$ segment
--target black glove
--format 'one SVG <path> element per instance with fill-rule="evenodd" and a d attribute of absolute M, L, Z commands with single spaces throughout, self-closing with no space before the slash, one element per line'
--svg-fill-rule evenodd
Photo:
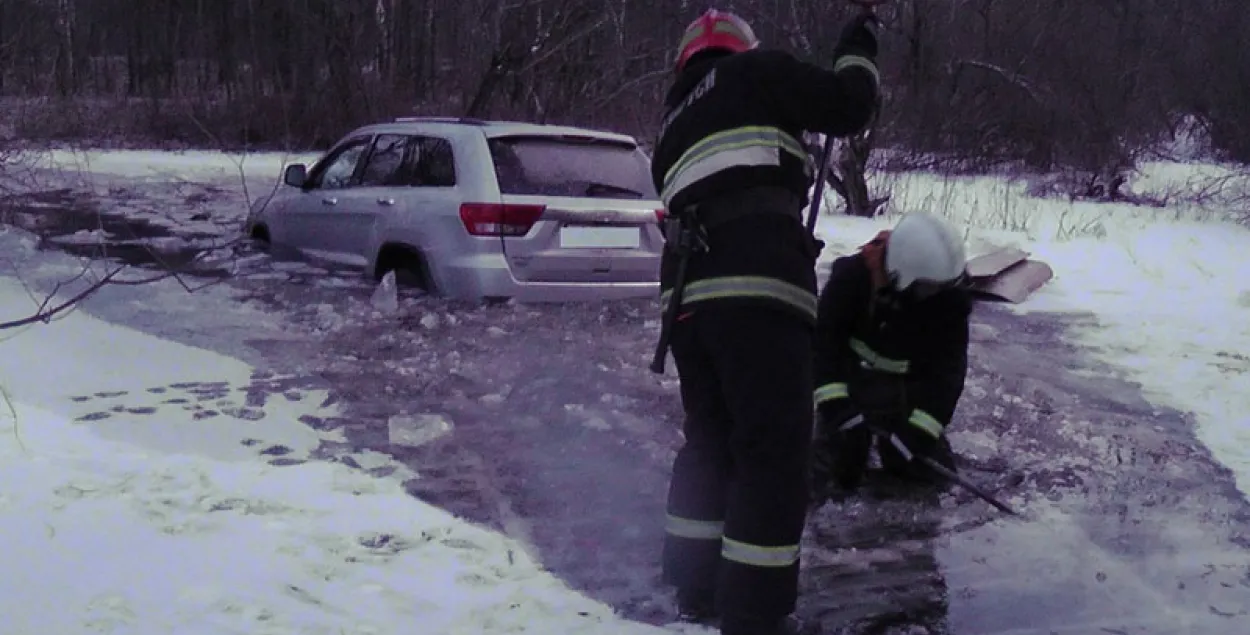
<path fill-rule="evenodd" d="M 881 442 L 895 446 L 903 457 L 910 460 L 913 455 L 930 456 L 939 444 L 939 440 L 912 422 L 913 408 L 908 397 L 907 382 L 903 376 L 863 369 L 858 369 L 848 387 L 851 400 L 864 415 L 870 427 L 882 438 Z"/>
<path fill-rule="evenodd" d="M 843 29 L 838 42 L 834 50 L 834 62 L 846 55 L 862 56 L 874 61 L 878 53 L 878 45 L 876 32 L 879 22 L 875 15 L 871 13 L 862 13 L 850 21 Z"/>
<path fill-rule="evenodd" d="M 840 400 L 835 404 L 829 404 L 822 407 L 817 419 L 816 434 L 813 440 L 811 460 L 812 494 L 815 503 L 822 502 L 838 489 L 849 492 L 857 488 L 861 483 L 867 467 L 872 440 L 872 433 L 849 400 Z"/>
<path fill-rule="evenodd" d="M 910 422 L 908 416 L 894 416 L 882 420 L 876 427 L 886 435 L 881 441 L 892 445 L 904 459 L 910 461 L 917 457 L 932 457 L 940 444 L 940 437 L 936 437 Z"/>

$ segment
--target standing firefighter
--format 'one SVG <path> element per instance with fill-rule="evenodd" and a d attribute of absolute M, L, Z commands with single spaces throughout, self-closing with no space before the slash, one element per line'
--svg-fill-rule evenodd
<path fill-rule="evenodd" d="M 689 25 L 677 51 L 676 73 L 653 158 L 653 176 L 669 214 L 664 228 L 668 247 L 660 271 L 666 313 L 654 370 L 663 373 L 663 357 L 670 342 L 681 382 L 685 443 L 676 457 L 668 499 L 663 564 L 666 580 L 675 585 L 683 620 L 720 619 L 724 635 L 790 634 L 797 593 L 799 540 L 804 526 L 808 496 L 807 462 L 812 436 L 812 338 L 817 305 L 814 265 L 820 246 L 802 224 L 801 213 L 813 175 L 812 163 L 799 140 L 805 129 L 841 137 L 861 131 L 874 111 L 878 92 L 877 45 L 869 15 L 847 24 L 835 52 L 833 71 L 807 64 L 784 52 L 761 50 L 749 25 L 734 15 L 712 9 Z"/>
<path fill-rule="evenodd" d="M 946 222 L 925 213 L 906 214 L 892 231 L 882 231 L 856 254 L 836 259 L 821 295 L 815 345 L 817 427 L 813 455 L 813 486 L 820 501 L 834 484 L 849 492 L 861 483 L 874 438 L 885 471 L 904 480 L 940 483 L 942 478 L 912 459 L 925 456 L 952 470 L 956 467 L 945 433 L 963 391 L 966 376 L 971 298 L 965 286 L 965 250 L 962 239 Z"/>

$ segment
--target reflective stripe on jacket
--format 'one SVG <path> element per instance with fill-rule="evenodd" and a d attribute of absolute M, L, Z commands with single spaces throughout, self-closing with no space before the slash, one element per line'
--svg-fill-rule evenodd
<path fill-rule="evenodd" d="M 727 169 L 746 166 L 762 166 L 781 167 L 782 153 L 788 153 L 804 165 L 805 173 L 810 175 L 813 168 L 811 159 L 798 140 L 778 128 L 767 126 L 744 126 L 714 133 L 702 139 L 687 149 L 665 174 L 661 189 L 661 199 L 670 206 L 676 196 L 690 186 L 708 177 Z"/>

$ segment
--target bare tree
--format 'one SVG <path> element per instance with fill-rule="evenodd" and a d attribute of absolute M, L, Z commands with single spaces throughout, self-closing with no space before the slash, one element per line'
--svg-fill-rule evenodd
<path fill-rule="evenodd" d="M 462 114 L 602 126 L 649 138 L 654 134 L 676 41 L 683 26 L 705 7 L 678 0 L 36 0 L 0 0 L 0 98 L 23 106 L 4 110 L 21 137 L 241 147 L 321 147 L 353 125 L 402 114 Z M 1239 34 L 1250 32 L 1250 14 L 1235 0 L 895 0 L 880 10 L 885 23 L 880 60 L 887 99 L 872 134 L 843 145 L 836 173 L 855 213 L 870 213 L 874 199 L 862 174 L 874 155 L 947 170 L 989 170 L 1004 166 L 1071 172 L 1074 189 L 1096 181 L 1104 192 L 1182 118 L 1199 120 L 1214 149 L 1230 159 L 1250 161 L 1250 98 L 1242 88 L 1250 78 L 1250 53 Z M 753 22 L 767 46 L 782 47 L 816 63 L 828 63 L 840 28 L 853 11 L 849 4 L 824 0 L 739 0 L 731 6 Z"/>

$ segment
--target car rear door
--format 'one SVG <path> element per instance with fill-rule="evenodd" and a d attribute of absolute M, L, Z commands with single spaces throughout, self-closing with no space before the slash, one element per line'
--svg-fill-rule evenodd
<path fill-rule="evenodd" d="M 489 142 L 505 213 L 513 229 L 503 233 L 503 251 L 515 279 L 526 282 L 657 282 L 664 239 L 659 230 L 657 210 L 663 208 L 651 181 L 648 158 L 632 144 L 592 137 L 519 135 L 494 137 Z"/>
<path fill-rule="evenodd" d="M 403 134 L 383 133 L 375 137 L 361 167 L 356 187 L 344 192 L 335 207 L 328 214 L 327 225 L 333 229 L 333 235 L 325 246 L 337 259 L 354 264 L 367 264 L 379 225 L 385 223 L 402 214 L 407 198 L 405 194 L 410 182 L 407 158 L 412 137 Z"/>

